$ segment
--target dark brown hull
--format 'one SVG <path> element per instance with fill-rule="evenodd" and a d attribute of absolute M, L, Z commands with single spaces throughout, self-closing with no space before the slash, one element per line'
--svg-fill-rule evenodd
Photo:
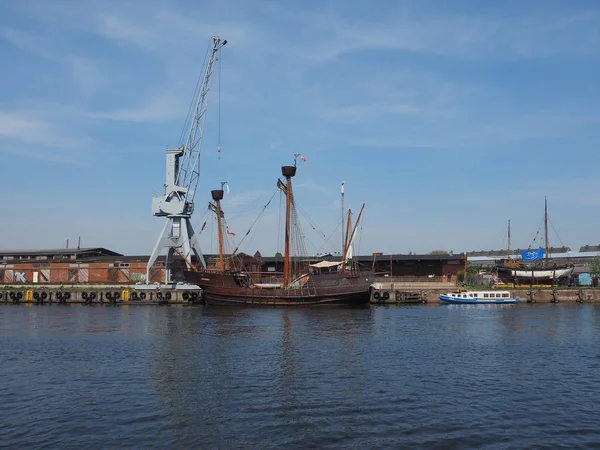
<path fill-rule="evenodd" d="M 253 305 L 296 306 L 319 305 L 363 305 L 369 302 L 370 294 L 369 289 L 372 282 L 372 276 L 366 275 L 346 276 L 342 274 L 323 274 L 311 275 L 309 282 L 301 288 L 279 289 L 266 289 L 240 285 L 239 281 L 231 274 L 226 274 L 186 271 L 183 276 L 187 282 L 200 286 L 203 291 L 203 298 L 207 305 Z"/>

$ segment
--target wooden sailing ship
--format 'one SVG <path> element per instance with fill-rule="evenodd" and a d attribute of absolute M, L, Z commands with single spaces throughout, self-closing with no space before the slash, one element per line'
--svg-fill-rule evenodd
<path fill-rule="evenodd" d="M 222 221 L 224 216 L 221 206 L 223 189 L 212 191 L 213 204 L 210 208 L 217 215 L 219 248 L 219 259 L 213 266 L 201 271 L 195 270 L 184 271 L 185 281 L 202 287 L 204 300 L 207 305 L 328 305 L 332 304 L 357 305 L 368 303 L 370 296 L 370 286 L 374 282 L 372 272 L 361 272 L 356 264 L 350 263 L 353 240 L 364 209 L 364 205 L 351 232 L 350 213 L 346 231 L 343 257 L 341 261 L 320 261 L 312 264 L 307 258 L 294 258 L 291 254 L 292 241 L 296 249 L 303 246 L 297 243 L 303 237 L 297 228 L 292 181 L 297 169 L 295 161 L 293 166 L 282 166 L 282 174 L 285 181 L 278 180 L 277 186 L 285 195 L 285 232 L 283 273 L 249 271 L 236 260 L 236 251 L 225 259 L 223 247 L 224 229 Z"/>
<path fill-rule="evenodd" d="M 573 272 L 574 268 L 573 264 L 563 263 L 558 263 L 550 259 L 550 247 L 548 233 L 548 208 L 547 199 L 545 199 L 544 220 L 544 249 L 522 251 L 522 261 L 516 261 L 510 258 L 510 220 L 508 223 L 508 258 L 501 261 L 501 263 L 497 268 L 498 276 L 506 282 L 518 282 L 526 284 L 537 282 L 555 281 L 568 276 Z M 524 258 L 527 254 L 535 255 L 528 261 Z"/>

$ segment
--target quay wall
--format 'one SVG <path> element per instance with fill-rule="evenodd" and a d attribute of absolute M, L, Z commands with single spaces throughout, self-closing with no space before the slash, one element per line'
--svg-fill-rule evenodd
<path fill-rule="evenodd" d="M 589 303 L 600 302 L 600 289 L 585 289 L 581 288 L 563 289 L 537 289 L 507 289 L 511 294 L 512 298 L 518 297 L 521 302 L 528 303 Z M 440 303 L 439 295 L 448 291 L 447 290 L 433 289 L 428 290 L 423 290 L 423 299 L 428 303 Z"/>
<path fill-rule="evenodd" d="M 117 284 L 111 285 L 75 284 L 49 285 L 20 285 L 7 285 L 0 287 L 0 304 L 17 304 L 21 303 L 38 304 L 68 304 L 72 303 L 91 304 L 129 304 L 133 305 L 172 304 L 202 304 L 202 292 L 199 287 L 187 285 L 175 287 L 169 286 L 143 286 Z M 456 286 L 445 286 L 446 282 L 427 286 L 425 284 L 411 283 L 404 285 L 400 283 L 379 284 L 378 288 L 371 291 L 371 304 L 382 304 L 424 303 L 433 304 L 440 303 L 440 294 L 455 290 Z M 586 288 L 531 288 L 527 289 L 504 289 L 510 291 L 512 297 L 519 297 L 522 303 L 591 303 L 600 302 L 600 289 Z"/>
<path fill-rule="evenodd" d="M 188 286 L 184 288 L 173 288 L 169 286 L 154 286 L 137 288 L 133 285 L 88 285 L 74 284 L 56 286 L 24 285 L 8 285 L 0 287 L 0 304 L 113 304 L 146 305 L 180 304 L 202 304 L 202 290 L 196 286 Z"/>
<path fill-rule="evenodd" d="M 440 303 L 439 296 L 444 293 L 456 291 L 457 287 L 452 283 L 411 283 L 395 282 L 393 283 L 378 283 L 371 293 L 371 303 L 378 304 L 417 303 Z M 524 303 L 589 303 L 600 302 L 600 288 L 563 288 L 541 287 L 531 287 L 529 288 L 507 288 L 502 290 L 511 292 L 511 297 L 517 297 Z M 483 290 L 479 289 L 460 288 L 467 291 L 472 290 Z"/>

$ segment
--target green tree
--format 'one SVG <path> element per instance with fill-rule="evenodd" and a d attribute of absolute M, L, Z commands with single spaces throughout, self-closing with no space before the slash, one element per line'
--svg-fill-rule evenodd
<path fill-rule="evenodd" d="M 470 263 L 468 263 L 467 272 L 468 276 L 472 276 L 477 274 L 478 273 L 478 269 L 477 268 L 474 264 Z"/>
<path fill-rule="evenodd" d="M 469 263 L 467 267 L 467 280 L 465 280 L 465 273 L 464 269 L 462 270 L 457 271 L 457 281 L 460 283 L 467 282 L 469 281 L 468 277 L 475 276 L 478 272 L 478 270 L 475 265 Z"/>
<path fill-rule="evenodd" d="M 431 255 L 447 255 L 449 254 L 448 251 L 444 250 L 434 250 L 429 253 Z"/>
<path fill-rule="evenodd" d="M 589 271 L 592 278 L 600 278 L 600 257 L 596 257 L 590 262 L 589 267 Z"/>

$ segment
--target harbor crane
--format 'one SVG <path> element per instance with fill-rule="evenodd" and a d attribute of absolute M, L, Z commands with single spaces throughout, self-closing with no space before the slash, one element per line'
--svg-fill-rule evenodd
<path fill-rule="evenodd" d="M 220 50 L 228 41 L 219 37 L 211 37 L 211 44 L 201 84 L 197 88 L 190 112 L 177 149 L 166 149 L 166 179 L 164 195 L 154 196 L 152 200 L 152 215 L 159 217 L 165 217 L 166 221 L 152 252 L 146 270 L 146 284 L 150 283 L 151 269 L 161 252 L 167 247 L 167 253 L 165 265 L 165 283 L 169 283 L 171 279 L 171 270 L 174 254 L 179 254 L 184 259 L 189 270 L 193 256 L 202 267 L 206 269 L 206 264 L 190 220 L 194 209 L 194 199 L 200 173 L 200 151 L 206 120 L 211 78 Z M 189 122 L 189 131 L 184 132 Z"/>

